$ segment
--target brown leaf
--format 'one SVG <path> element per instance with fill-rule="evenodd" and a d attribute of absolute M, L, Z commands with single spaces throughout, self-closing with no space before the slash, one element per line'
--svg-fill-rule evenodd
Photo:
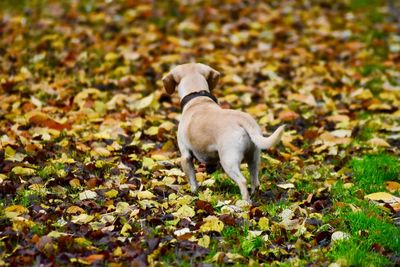
<path fill-rule="evenodd" d="M 393 181 L 389 181 L 385 183 L 386 187 L 386 188 L 389 192 L 393 192 L 400 191 L 400 183 Z"/>
<path fill-rule="evenodd" d="M 103 260 L 105 256 L 102 254 L 93 254 L 88 256 L 80 259 L 82 259 L 82 260 L 88 264 L 93 264 L 97 261 L 99 261 Z"/>
<path fill-rule="evenodd" d="M 299 117 L 299 114 L 291 110 L 283 110 L 285 111 L 281 111 L 278 115 L 278 119 L 284 121 L 290 121 L 294 120 Z"/>

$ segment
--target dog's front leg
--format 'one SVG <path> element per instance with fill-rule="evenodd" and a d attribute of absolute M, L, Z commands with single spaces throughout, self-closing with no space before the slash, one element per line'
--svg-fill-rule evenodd
<path fill-rule="evenodd" d="M 191 153 L 182 153 L 181 160 L 181 164 L 182 168 L 186 175 L 189 179 L 190 186 L 191 188 L 191 190 L 194 194 L 196 192 L 199 186 L 196 180 L 194 167 L 193 162 L 193 157 L 189 154 Z"/>

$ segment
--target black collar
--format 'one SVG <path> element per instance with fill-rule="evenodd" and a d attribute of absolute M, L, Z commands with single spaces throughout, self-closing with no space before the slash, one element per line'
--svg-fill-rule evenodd
<path fill-rule="evenodd" d="M 188 102 L 197 97 L 203 96 L 211 98 L 214 102 L 218 104 L 218 101 L 216 97 L 214 96 L 209 92 L 205 90 L 201 90 L 203 91 L 193 92 L 185 96 L 181 101 L 181 109 L 183 110 L 184 107 Z"/>

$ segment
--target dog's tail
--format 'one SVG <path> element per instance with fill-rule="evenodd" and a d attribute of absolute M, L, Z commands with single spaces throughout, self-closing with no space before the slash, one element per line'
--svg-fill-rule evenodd
<path fill-rule="evenodd" d="M 259 129 L 257 129 L 249 125 L 242 125 L 242 127 L 246 130 L 249 135 L 251 139 L 258 148 L 263 149 L 267 149 L 274 146 L 279 143 L 280 140 L 284 131 L 285 125 L 280 126 L 273 134 L 268 137 L 264 137 L 260 132 Z"/>

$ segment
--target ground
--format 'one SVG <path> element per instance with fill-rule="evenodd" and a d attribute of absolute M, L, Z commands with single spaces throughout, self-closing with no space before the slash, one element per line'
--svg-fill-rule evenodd
<path fill-rule="evenodd" d="M 395 6 L 389 1 L 368 0 L 312 1 L 93 1 L 7 0 L 0 4 L 0 265 L 5 266 L 164 266 L 262 265 L 283 266 L 391 266 L 400 264 L 400 160 L 400 38 Z M 163 91 L 161 79 L 174 65 L 193 61 L 202 62 L 221 72 L 220 84 L 213 91 L 222 107 L 242 110 L 253 115 L 266 136 L 283 123 L 287 126 L 281 144 L 262 153 L 260 171 L 261 189 L 252 196 L 253 206 L 241 201 L 238 187 L 220 170 L 207 175 L 205 166 L 196 164 L 197 178 L 201 184 L 200 192 L 193 194 L 180 167 L 176 136 L 181 111 L 177 94 L 170 96 Z M 243 173 L 248 177 L 247 167 L 243 165 Z"/>

